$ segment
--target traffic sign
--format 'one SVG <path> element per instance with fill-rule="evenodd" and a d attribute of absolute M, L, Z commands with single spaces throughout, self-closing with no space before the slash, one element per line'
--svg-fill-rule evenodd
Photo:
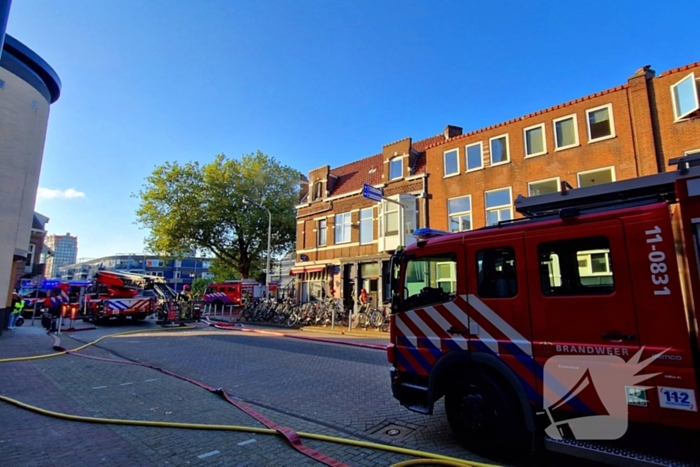
<path fill-rule="evenodd" d="M 362 195 L 365 198 L 378 202 L 382 200 L 383 196 L 383 191 L 381 188 L 377 188 L 367 184 L 363 184 Z"/>

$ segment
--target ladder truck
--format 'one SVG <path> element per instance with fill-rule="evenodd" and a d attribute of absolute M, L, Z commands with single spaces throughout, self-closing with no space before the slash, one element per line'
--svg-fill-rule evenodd
<path fill-rule="evenodd" d="M 177 300 L 177 295 L 167 284 L 163 278 L 132 273 L 127 273 L 112 271 L 99 271 L 93 279 L 93 283 L 83 296 L 82 307 L 85 321 L 104 321 L 111 318 L 124 319 L 128 316 L 139 321 L 168 308 L 169 302 Z"/>
<path fill-rule="evenodd" d="M 700 413 L 698 409 L 700 378 L 700 355 L 697 308 L 700 304 L 700 158 L 689 156 L 672 161 L 678 170 L 573 190 L 565 182 L 559 192 L 515 200 L 515 209 L 525 217 L 472 231 L 450 233 L 421 228 L 414 233 L 417 242 L 391 255 L 392 313 L 387 357 L 391 365 L 392 395 L 409 410 L 432 415 L 436 402 L 443 397 L 447 419 L 456 438 L 472 450 L 486 454 L 556 452 L 615 465 L 696 465 L 700 460 Z"/>

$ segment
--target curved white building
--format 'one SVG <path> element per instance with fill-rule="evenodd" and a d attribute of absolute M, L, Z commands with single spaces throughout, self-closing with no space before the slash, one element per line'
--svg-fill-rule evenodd
<path fill-rule="evenodd" d="M 16 39 L 6 34 L 0 61 L 0 307 L 7 306 L 15 280 L 13 273 L 15 262 L 25 260 L 28 254 L 30 236 L 50 107 L 59 98 L 61 85 L 57 74 L 42 58 Z"/>

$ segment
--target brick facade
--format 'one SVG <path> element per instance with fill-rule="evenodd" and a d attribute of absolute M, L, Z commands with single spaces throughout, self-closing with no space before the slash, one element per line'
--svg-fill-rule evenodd
<path fill-rule="evenodd" d="M 622 85 L 491 126 L 464 133 L 460 127 L 448 126 L 443 133 L 415 143 L 408 138 L 385 145 L 380 153 L 337 168 L 321 167 L 310 172 L 308 190 L 303 193 L 297 216 L 298 225 L 296 269 L 300 286 L 310 280 L 325 284 L 349 304 L 348 294 L 356 296 L 361 285 L 376 287 L 377 300 L 387 299 L 387 289 L 380 271 L 377 285 L 366 280 L 363 270 L 374 279 L 377 269 L 386 272 L 388 257 L 399 243 L 385 234 L 386 226 L 394 222 L 390 216 L 391 204 L 369 201 L 361 196 L 362 183 L 383 188 L 384 196 L 399 199 L 406 205 L 406 220 L 411 228 L 428 227 L 444 230 L 461 230 L 477 228 L 516 216 L 512 203 L 516 197 L 558 190 L 564 181 L 573 188 L 648 175 L 666 170 L 669 160 L 700 149 L 700 111 L 692 108 L 692 92 L 695 88 L 695 102 L 700 101 L 700 85 L 690 86 L 691 72 L 700 79 L 700 62 L 665 72 L 657 77 L 649 66 L 640 68 Z M 360 243 L 360 212 L 372 207 L 372 242 Z M 682 93 L 690 96 L 674 107 L 673 86 L 685 79 Z M 326 224 L 325 246 L 318 243 L 319 225 L 324 220 Z M 349 224 L 335 226 L 337 214 L 349 213 Z M 302 299 L 310 299 L 314 294 L 301 292 Z M 682 118 L 677 118 L 680 107 L 687 111 Z M 337 229 L 342 229 L 339 243 L 335 242 Z M 375 262 L 377 267 L 366 267 Z"/>

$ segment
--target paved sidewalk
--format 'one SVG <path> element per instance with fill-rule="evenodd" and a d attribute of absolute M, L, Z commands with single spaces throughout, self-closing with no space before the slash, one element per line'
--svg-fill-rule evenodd
<path fill-rule="evenodd" d="M 237 324 L 245 328 L 263 332 L 271 332 L 314 339 L 332 340 L 344 343 L 378 346 L 386 346 L 390 342 L 389 337 L 389 333 L 379 331 L 375 329 L 367 330 L 357 330 L 349 331 L 342 327 L 337 326 L 333 329 L 328 326 L 305 326 L 298 328 L 292 328 L 264 323 L 240 321 L 226 317 L 218 316 L 212 316 L 209 320 L 213 323 L 224 323 Z"/>

